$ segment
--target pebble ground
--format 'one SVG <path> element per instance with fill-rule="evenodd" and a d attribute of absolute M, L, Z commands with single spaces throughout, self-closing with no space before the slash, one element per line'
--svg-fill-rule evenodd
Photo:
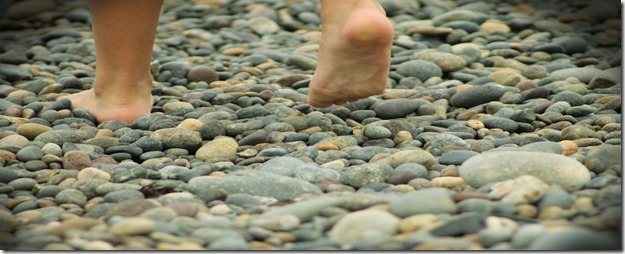
<path fill-rule="evenodd" d="M 84 1 L 29 0 L 0 2 L 0 249 L 11 250 L 622 250 L 621 68 L 621 7 L 617 1 L 555 0 L 502 1 L 380 0 L 395 28 L 391 72 L 386 93 L 341 106 L 319 109 L 305 104 L 309 81 L 317 62 L 320 19 L 316 1 L 292 0 L 165 0 L 152 61 L 154 112 L 129 124 L 117 121 L 96 123 L 88 112 L 70 109 L 68 101 L 54 102 L 59 95 L 89 89 L 94 79 L 94 50 L 89 13 Z"/>

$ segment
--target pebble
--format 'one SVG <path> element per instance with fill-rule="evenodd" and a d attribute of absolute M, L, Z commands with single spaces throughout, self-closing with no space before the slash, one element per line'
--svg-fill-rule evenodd
<path fill-rule="evenodd" d="M 505 89 L 503 87 L 496 85 L 488 85 L 484 85 L 476 86 L 460 91 L 456 93 L 450 98 L 449 102 L 451 106 L 458 107 L 469 108 L 492 101 L 496 101 L 505 93 Z"/>
<path fill-rule="evenodd" d="M 314 3 L 294 1 L 241 1 L 229 4 L 214 0 L 165 3 L 149 70 L 154 76 L 152 112 L 130 123 L 119 121 L 96 122 L 92 115 L 56 97 L 90 88 L 94 78 L 93 34 L 89 32 L 90 14 L 86 3 L 55 4 L 50 0 L 30 0 L 1 3 L 3 31 L 0 41 L 0 186 L 0 245 L 9 250 L 112 250 L 127 249 L 186 250 L 443 250 L 601 249 L 618 250 L 618 227 L 621 215 L 621 110 L 620 14 L 606 3 L 509 3 L 470 1 L 380 1 L 395 29 L 386 93 L 321 109 L 306 104 L 310 80 L 319 64 L 320 14 Z"/>
<path fill-rule="evenodd" d="M 571 228 L 563 229 L 557 232 L 549 234 L 544 234 L 540 237 L 538 237 L 528 246 L 527 250 L 606 250 L 613 250 L 619 248 L 620 242 L 618 239 L 611 235 L 596 232 L 590 229 L 573 227 Z"/>
<path fill-rule="evenodd" d="M 232 174 L 217 178 L 192 179 L 186 188 L 197 196 L 203 200 L 213 200 L 223 194 L 221 193 L 232 194 L 239 193 L 276 198 L 280 200 L 290 199 L 306 193 L 317 194 L 321 194 L 321 190 L 317 187 L 305 181 L 275 174 L 262 172 L 248 171 L 250 172 Z"/>
<path fill-rule="evenodd" d="M 86 139 L 85 135 L 80 132 L 69 130 L 53 130 L 41 134 L 36 137 L 33 141 L 39 141 L 45 143 L 52 143 L 56 144 L 60 146 L 67 142 L 74 143 L 80 143 Z"/>
<path fill-rule="evenodd" d="M 459 169 L 460 176 L 464 179 L 467 184 L 476 187 L 480 187 L 486 184 L 506 180 L 510 180 L 522 175 L 532 175 L 544 181 L 548 184 L 556 184 L 568 191 L 579 190 L 586 182 L 590 180 L 590 175 L 587 168 L 582 164 L 570 158 L 560 155 L 536 152 L 517 152 L 500 151 L 484 153 L 473 157 L 466 161 Z M 499 170 L 503 168 L 508 170 Z"/>
<path fill-rule="evenodd" d="M 81 192 L 79 190 L 71 189 L 65 189 L 61 191 L 55 196 L 55 201 L 60 204 L 65 204 L 69 203 L 74 204 L 81 206 L 85 205 L 87 201 L 87 197 Z"/>
<path fill-rule="evenodd" d="M 378 102 L 372 106 L 374 112 L 376 116 L 382 119 L 391 119 L 400 118 L 415 112 L 423 104 L 427 103 L 421 100 L 403 99 L 391 99 Z"/>
<path fill-rule="evenodd" d="M 332 228 L 329 232 L 328 235 L 331 240 L 336 240 L 346 244 L 352 244 L 361 241 L 382 241 L 389 238 L 395 234 L 396 226 L 400 220 L 398 217 L 388 212 L 379 210 L 368 209 L 351 213 L 341 218 Z"/>
<path fill-rule="evenodd" d="M 81 170 L 87 167 L 90 167 L 93 163 L 90 157 L 86 152 L 80 151 L 69 151 L 64 154 L 63 159 L 63 167 L 67 169 L 80 170 Z"/>
<path fill-rule="evenodd" d="M 120 236 L 125 236 L 140 235 L 150 233 L 156 228 L 155 222 L 146 218 L 136 217 L 130 217 L 132 218 L 127 218 L 120 221 L 112 225 L 109 230 L 111 233 Z"/>
<path fill-rule="evenodd" d="M 150 137 L 159 140 L 163 144 L 163 148 L 180 148 L 188 150 L 195 150 L 199 148 L 201 144 L 202 139 L 199 132 L 192 131 L 184 128 L 167 128 L 161 129 L 155 131 Z"/>
<path fill-rule="evenodd" d="M 54 1 L 46 0 L 29 0 L 11 4 L 4 12 L 4 16 L 10 19 L 18 20 L 36 15 L 43 12 L 53 9 L 54 5 Z"/>
<path fill-rule="evenodd" d="M 426 178 L 428 175 L 428 170 L 423 166 L 419 164 L 415 163 L 407 163 L 398 166 L 392 171 L 390 176 L 388 177 L 387 182 L 395 185 L 400 184 L 405 184 L 416 178 Z"/>
<path fill-rule="evenodd" d="M 197 151 L 195 155 L 198 159 L 204 160 L 210 162 L 226 159 L 228 159 L 236 155 L 237 150 L 239 146 L 235 140 L 231 138 L 224 137 L 222 138 L 218 138 L 208 142 L 200 147 Z"/>
<path fill-rule="evenodd" d="M 20 125 L 17 129 L 18 134 L 27 138 L 30 140 L 34 140 L 35 138 L 41 134 L 52 130 L 52 128 L 48 126 L 40 124 L 34 123 L 27 123 Z"/>
<path fill-rule="evenodd" d="M 220 79 L 217 72 L 212 68 L 208 66 L 195 66 L 191 68 L 187 74 L 187 79 L 191 82 L 205 82 L 209 84 Z"/>
<path fill-rule="evenodd" d="M 596 69 L 592 68 L 565 68 L 567 69 L 562 69 L 551 72 L 549 76 L 556 80 L 564 80 L 573 77 L 584 83 L 589 83 L 593 78 L 601 73 L 601 70 Z"/>
<path fill-rule="evenodd" d="M 585 158 L 583 162 L 586 167 L 590 170 L 596 173 L 601 173 L 613 168 L 619 167 L 622 162 L 621 151 L 621 147 L 616 145 L 611 145 L 605 144 L 596 147 L 590 150 Z"/>
<path fill-rule="evenodd" d="M 443 72 L 450 72 L 457 71 L 465 67 L 466 61 L 461 57 L 450 53 L 440 52 L 416 52 L 412 57 L 413 59 L 418 60 L 422 60 L 431 62 L 439 66 Z M 420 80 L 424 81 L 428 79 L 421 79 Z"/>
<path fill-rule="evenodd" d="M 441 67 L 431 62 L 423 60 L 412 60 L 400 64 L 397 68 L 397 73 L 405 77 L 415 77 L 422 81 L 428 80 L 429 78 L 436 77 L 442 77 L 443 73 Z"/>
<path fill-rule="evenodd" d="M 389 166 L 384 164 L 371 164 L 369 165 L 360 165 L 351 167 L 344 172 L 341 176 L 341 182 L 356 188 L 360 188 L 368 184 L 375 183 L 381 183 L 385 182 L 389 178 L 391 174 L 393 169 Z"/>
<path fill-rule="evenodd" d="M 486 128 L 495 128 L 510 132 L 514 132 L 519 128 L 519 124 L 516 122 L 512 120 L 506 118 L 498 117 L 489 117 L 482 120 Z"/>
<path fill-rule="evenodd" d="M 450 196 L 446 189 L 434 188 L 429 189 L 418 190 L 407 194 L 389 203 L 389 211 L 395 215 L 403 218 L 417 214 L 438 213 L 448 213 L 452 214 L 456 213 L 458 208 Z M 420 204 L 419 206 L 409 205 L 411 204 Z"/>
<path fill-rule="evenodd" d="M 589 88 L 593 89 L 594 88 L 606 88 L 611 87 L 622 82 L 621 75 L 622 71 L 622 67 L 619 66 L 605 70 L 593 77 L 593 78 L 589 83 Z"/>

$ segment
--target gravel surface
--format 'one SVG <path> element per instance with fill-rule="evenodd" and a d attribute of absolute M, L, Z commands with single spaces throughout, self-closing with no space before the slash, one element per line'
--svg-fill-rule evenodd
<path fill-rule="evenodd" d="M 320 21 L 317 1 L 291 0 L 166 0 L 159 25 L 152 65 L 154 105 L 152 113 L 131 123 L 116 121 L 97 123 L 87 111 L 71 109 L 69 101 L 54 101 L 59 95 L 89 89 L 94 79 L 95 54 L 86 1 L 25 0 L 0 2 L 0 249 L 11 250 L 622 250 L 621 47 L 621 6 L 615 1 L 496 1 L 380 0 L 395 28 L 391 72 L 386 93 L 341 106 L 314 108 L 305 103 L 309 80 L 316 66 Z"/>

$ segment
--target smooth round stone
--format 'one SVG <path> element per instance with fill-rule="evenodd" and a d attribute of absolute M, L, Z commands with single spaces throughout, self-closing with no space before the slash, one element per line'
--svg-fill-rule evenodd
<path fill-rule="evenodd" d="M 377 102 L 372 106 L 372 110 L 375 112 L 376 117 L 383 119 L 392 119 L 405 117 L 407 115 L 415 112 L 422 105 L 429 103 L 423 100 L 407 99 L 390 99 Z"/>
<path fill-rule="evenodd" d="M 451 72 L 459 70 L 465 67 L 466 63 L 465 59 L 459 56 L 450 53 L 429 51 L 425 51 L 423 52 L 418 52 L 413 55 L 413 59 L 418 60 L 422 60 L 431 62 L 439 66 L 443 72 Z M 424 81 L 428 79 L 421 79 L 420 80 Z"/>
<path fill-rule="evenodd" d="M 394 168 L 398 167 L 400 165 L 407 163 L 415 163 L 420 164 L 428 168 L 432 167 L 436 162 L 436 158 L 431 154 L 420 148 L 410 149 L 404 150 L 394 153 L 388 157 L 375 162 L 383 163 L 387 164 Z"/>
<path fill-rule="evenodd" d="M 350 244 L 361 240 L 376 241 L 381 241 L 391 237 L 395 234 L 396 226 L 400 219 L 394 215 L 388 212 L 379 210 L 363 210 L 350 213 L 344 216 L 333 226 L 328 235 L 330 239 L 339 241 L 345 244 Z M 372 234 L 376 236 L 374 239 L 371 238 Z"/>
<path fill-rule="evenodd" d="M 50 197 L 54 197 L 61 191 L 67 188 L 55 185 L 47 185 L 49 186 L 45 186 L 38 191 L 36 195 L 38 199 L 39 198 Z"/>
<path fill-rule="evenodd" d="M 371 160 L 374 156 L 378 154 L 389 153 L 389 149 L 384 147 L 370 146 L 368 147 L 364 147 L 356 149 L 350 153 L 351 158 L 360 160 L 367 161 Z"/>
<path fill-rule="evenodd" d="M 137 190 L 118 190 L 111 192 L 107 193 L 104 197 L 104 202 L 118 203 L 122 201 L 136 199 L 143 199 L 145 195 L 141 192 Z"/>
<path fill-rule="evenodd" d="M 0 139 L 0 147 L 8 147 L 23 148 L 27 146 L 29 142 L 29 140 L 23 136 L 19 135 L 9 135 Z"/>
<path fill-rule="evenodd" d="M 256 131 L 251 134 L 246 136 L 237 142 L 241 146 L 250 145 L 254 145 L 262 143 L 266 143 L 269 139 L 269 132 L 265 130 L 261 129 Z"/>
<path fill-rule="evenodd" d="M 13 207 L 12 212 L 15 214 L 19 213 L 24 211 L 31 210 L 38 208 L 38 204 L 36 201 L 32 200 L 28 200 L 28 201 L 23 202 Z"/>
<path fill-rule="evenodd" d="M 620 184 L 613 184 L 607 186 L 603 188 L 592 198 L 593 204 L 596 204 L 597 208 L 602 209 L 615 206 L 622 206 L 622 196 L 621 192 Z"/>
<path fill-rule="evenodd" d="M 276 174 L 264 172 L 259 172 L 255 171 L 236 172 L 217 178 L 207 178 L 191 179 L 185 188 L 196 195 L 200 200 L 213 200 L 224 194 L 230 194 L 239 193 L 262 196 L 271 197 L 282 200 L 291 199 L 305 193 L 317 194 L 321 194 L 321 190 L 308 182 L 302 180 Z"/>
<path fill-rule="evenodd" d="M 443 154 L 440 156 L 438 160 L 440 164 L 451 165 L 461 165 L 462 163 L 470 158 L 479 154 L 479 153 L 474 151 L 454 150 L 456 151 L 451 151 Z"/>
<path fill-rule="evenodd" d="M 576 227 L 571 227 L 549 234 L 544 234 L 538 237 L 528 246 L 527 250 L 570 250 L 617 250 L 621 248 L 621 243 L 620 239 L 612 235 L 586 228 Z"/>
<path fill-rule="evenodd" d="M 27 123 L 20 125 L 17 129 L 17 133 L 31 140 L 35 139 L 37 136 L 41 134 L 52 130 L 52 128 L 48 126 L 42 124 L 32 123 Z"/>
<path fill-rule="evenodd" d="M 520 151 L 535 152 L 544 152 L 558 154 L 562 154 L 564 151 L 563 147 L 557 142 L 547 141 L 544 141 L 540 142 L 536 142 L 528 144 L 523 146 L 519 149 Z"/>
<path fill-rule="evenodd" d="M 567 69 L 562 69 L 551 72 L 549 76 L 555 80 L 565 80 L 571 77 L 577 78 L 580 81 L 584 83 L 589 83 L 594 77 L 598 75 L 602 72 L 600 69 L 592 68 L 565 68 Z"/>
<path fill-rule="evenodd" d="M 364 135 L 369 138 L 372 139 L 379 139 L 388 138 L 392 136 L 392 135 L 391 131 L 384 127 L 380 126 L 366 126 L 364 130 Z"/>
<path fill-rule="evenodd" d="M 44 155 L 44 153 L 41 148 L 40 148 L 36 146 L 26 146 L 18 151 L 16 155 L 17 159 L 23 162 L 25 162 L 35 160 L 40 160 Z"/>
<path fill-rule="evenodd" d="M 404 62 L 397 66 L 397 73 L 405 77 L 415 77 L 422 81 L 428 80 L 429 78 L 436 77 L 442 77 L 443 73 L 442 69 L 437 65 L 431 62 L 422 60 L 413 60 Z"/>
<path fill-rule="evenodd" d="M 319 62 L 315 59 L 306 55 L 300 54 L 289 54 L 286 59 L 286 64 L 292 66 L 299 68 L 303 70 L 315 70 L 316 67 L 318 63 Z"/>
<path fill-rule="evenodd" d="M 8 183 L 20 177 L 17 171 L 9 168 L 0 168 L 0 183 Z"/>
<path fill-rule="evenodd" d="M 195 66 L 191 68 L 187 74 L 187 79 L 191 82 L 199 82 L 203 81 L 209 84 L 220 79 L 217 73 L 213 68 L 206 66 Z"/>
<path fill-rule="evenodd" d="M 583 162 L 586 167 L 590 170 L 596 173 L 600 173 L 604 172 L 609 169 L 615 168 L 622 164 L 621 150 L 621 146 L 615 145 L 604 144 L 591 149 L 587 154 Z"/>
<path fill-rule="evenodd" d="M 469 108 L 492 101 L 498 100 L 506 91 L 504 87 L 499 85 L 485 84 L 487 85 L 478 85 L 461 91 L 456 93 L 451 97 L 449 101 L 450 105 L 456 107 Z"/>
<path fill-rule="evenodd" d="M 565 140 L 578 140 L 584 138 L 600 138 L 599 134 L 588 128 L 582 126 L 576 125 L 572 125 L 565 128 L 561 131 L 562 135 Z"/>
<path fill-rule="evenodd" d="M 493 208 L 491 201 L 484 199 L 473 198 L 469 198 L 462 201 L 457 204 L 458 210 L 461 212 L 474 212 L 486 214 L 490 214 L 492 212 Z"/>
<path fill-rule="evenodd" d="M 482 120 L 482 121 L 487 128 L 496 128 L 501 129 L 505 131 L 513 132 L 517 130 L 519 128 L 519 124 L 516 122 L 510 119 L 499 117 L 490 117 Z"/>
<path fill-rule="evenodd" d="M 231 250 L 233 251 L 250 250 L 250 246 L 245 240 L 245 239 L 234 237 L 222 237 L 214 241 L 209 244 L 208 249 L 214 250 L 225 251 Z"/>
<path fill-rule="evenodd" d="M 61 156 L 63 152 L 61 147 L 59 145 L 52 143 L 47 143 L 41 148 L 43 152 L 47 155 L 50 155 Z"/>
<path fill-rule="evenodd" d="M 386 181 L 391 174 L 393 169 L 389 165 L 383 164 L 365 164 L 351 167 L 341 175 L 341 181 L 345 184 L 356 188 L 360 188 L 368 184 L 375 183 L 382 183 Z"/>
<path fill-rule="evenodd" d="M 201 147 L 195 154 L 196 158 L 209 162 L 221 160 L 230 158 L 236 156 L 237 151 L 239 146 L 235 140 L 231 138 L 223 137 L 225 138 L 218 138 L 208 142 Z"/>
<path fill-rule="evenodd" d="M 565 191 L 558 189 L 548 189 L 544 194 L 540 201 L 537 203 L 537 208 L 541 211 L 548 207 L 555 206 L 567 209 L 575 202 L 575 197 Z"/>
<path fill-rule="evenodd" d="M 562 155 L 534 152 L 524 152 L 499 151 L 485 153 L 475 156 L 466 161 L 459 169 L 459 173 L 466 183 L 474 187 L 478 188 L 489 183 L 499 182 L 507 180 L 511 180 L 524 175 L 531 175 L 540 179 L 546 183 L 552 185 L 558 185 L 568 191 L 572 191 L 579 190 L 584 184 L 590 180 L 590 175 L 587 168 L 582 164 L 575 160 Z"/>
<path fill-rule="evenodd" d="M 456 213 L 458 208 L 455 203 L 451 198 L 449 190 L 438 188 L 429 188 L 410 192 L 394 200 L 389 203 L 389 211 L 397 216 L 402 217 L 402 218 L 417 214 L 438 213 L 448 213 L 452 214 Z M 417 206 L 411 204 L 413 204 L 420 204 Z"/>
<path fill-rule="evenodd" d="M 79 170 L 83 169 L 92 165 L 92 161 L 88 153 L 81 151 L 77 151 L 73 150 L 75 151 L 69 151 L 64 154 L 63 159 L 63 167 L 66 169 L 70 169 Z"/>
<path fill-rule="evenodd" d="M 597 108 L 587 105 L 582 105 L 580 106 L 576 106 L 566 109 L 565 112 L 568 115 L 570 115 L 574 117 L 584 116 L 589 115 L 596 112 L 597 110 Z"/>
<path fill-rule="evenodd" d="M 138 217 L 128 218 L 118 222 L 110 227 L 109 232 L 116 235 L 126 236 L 131 235 L 138 235 L 152 233 L 156 226 L 156 223 L 150 219 Z"/>
<path fill-rule="evenodd" d="M 77 179 L 79 180 L 94 179 L 100 179 L 105 181 L 109 181 L 111 179 L 111 175 L 108 173 L 102 170 L 96 168 L 90 167 L 89 167 L 82 169 L 78 174 Z"/>
<path fill-rule="evenodd" d="M 597 88 L 604 88 L 611 87 L 622 82 L 621 76 L 622 74 L 622 66 L 616 66 L 618 67 L 611 68 L 603 71 L 597 75 L 591 80 L 588 87 L 592 89 Z"/>
<path fill-rule="evenodd" d="M 0 75 L 4 76 L 5 77 L 7 81 L 14 81 L 30 79 L 34 76 L 33 75 L 30 69 L 24 68 L 14 65 L 10 64 L 6 64 L 0 63 Z"/>
<path fill-rule="evenodd" d="M 293 215 L 281 215 L 279 216 L 267 216 L 254 219 L 250 222 L 253 226 L 257 226 L 263 228 L 273 231 L 284 231 L 288 232 L 293 230 L 300 226 L 301 222 L 297 216 Z"/>
<path fill-rule="evenodd" d="M 427 137 L 427 136 L 423 138 L 426 142 L 425 146 L 424 146 L 426 150 L 434 155 L 439 155 L 445 152 L 456 150 L 464 150 L 469 148 L 469 146 L 464 140 L 457 136 L 445 133 L 441 133 Z"/>
<path fill-rule="evenodd" d="M 407 163 L 399 166 L 393 170 L 390 176 L 387 181 L 388 183 L 395 184 L 405 184 L 416 178 L 426 178 L 428 175 L 428 170 L 423 166 L 419 164 L 413 163 Z"/>
<path fill-rule="evenodd" d="M 27 178 L 19 178 L 13 180 L 8 183 L 8 186 L 10 186 L 14 188 L 14 190 L 32 191 L 33 187 L 38 183 L 35 179 Z"/>
<path fill-rule="evenodd" d="M 41 160 L 32 160 L 24 163 L 24 166 L 27 170 L 32 171 L 37 171 L 45 169 L 48 169 L 49 167 L 47 163 Z"/>
<path fill-rule="evenodd" d="M 155 131 L 150 137 L 158 140 L 162 142 L 164 148 L 180 148 L 188 150 L 194 150 L 200 147 L 202 139 L 199 133 L 197 132 L 182 128 L 166 128 L 164 129 L 160 129 Z"/>
<path fill-rule="evenodd" d="M 452 21 L 439 26 L 442 27 L 447 27 L 455 29 L 461 29 L 467 32 L 471 33 L 476 32 L 480 29 L 479 25 L 473 22 L 467 21 Z"/>
<path fill-rule="evenodd" d="M 587 50 L 589 45 L 587 41 L 585 39 L 577 37 L 562 37 L 560 38 L 555 38 L 553 41 L 564 48 L 565 48 L 565 52 L 568 54 L 583 53 Z"/>
<path fill-rule="evenodd" d="M 523 249 L 527 248 L 534 240 L 542 236 L 546 231 L 545 226 L 540 224 L 527 224 L 522 226 L 516 231 L 512 237 L 511 243 L 514 248 Z"/>
<path fill-rule="evenodd" d="M 438 26 L 452 21 L 469 21 L 476 22 L 479 18 L 480 16 L 476 12 L 469 10 L 464 10 L 461 9 L 457 10 L 453 10 L 446 12 L 443 13 L 434 17 L 432 20 L 434 26 Z"/>
<path fill-rule="evenodd" d="M 564 91 L 555 95 L 552 100 L 555 102 L 562 101 L 568 102 L 571 106 L 580 106 L 584 104 L 584 100 L 583 96 L 577 93 L 572 92 L 568 91 Z"/>
<path fill-rule="evenodd" d="M 53 130 L 41 134 L 36 137 L 33 141 L 40 141 L 46 143 L 53 143 L 61 146 L 66 142 L 78 144 L 82 143 L 86 138 L 85 134 L 79 131 L 71 130 Z"/>
<path fill-rule="evenodd" d="M 85 205 L 87 201 L 87 197 L 81 191 L 74 189 L 65 189 L 61 191 L 55 196 L 55 201 L 59 204 L 75 204 L 80 206 L 84 206 Z"/>

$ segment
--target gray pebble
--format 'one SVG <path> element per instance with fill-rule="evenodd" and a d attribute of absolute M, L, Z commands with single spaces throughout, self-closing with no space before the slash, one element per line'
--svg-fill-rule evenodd
<path fill-rule="evenodd" d="M 466 161 L 459 169 L 460 176 L 464 179 L 467 184 L 477 187 L 480 187 L 490 182 L 495 182 L 514 179 L 519 176 L 527 174 L 532 175 L 544 181 L 548 184 L 557 184 L 568 191 L 577 190 L 590 180 L 590 176 L 585 166 L 578 162 L 566 156 L 546 153 L 530 152 L 510 152 L 502 151 L 500 152 L 490 152 L 475 156 Z M 510 169 L 503 171 L 499 169 L 504 168 Z"/>
<path fill-rule="evenodd" d="M 104 197 L 104 201 L 114 203 L 118 203 L 122 201 L 136 199 L 142 199 L 144 198 L 144 194 L 137 190 L 119 190 L 107 193 Z"/>
<path fill-rule="evenodd" d="M 426 61 L 422 60 L 412 60 L 400 64 L 397 68 L 397 72 L 401 75 L 407 77 L 416 77 L 422 81 L 428 80 L 429 78 L 436 77 L 442 77 L 442 69 L 437 65 L 431 62 Z"/>
<path fill-rule="evenodd" d="M 615 250 L 620 249 L 620 241 L 615 237 L 605 233 L 597 232 L 591 229 L 574 227 L 572 228 L 564 229 L 555 233 L 547 234 L 543 234 L 542 236 L 538 237 L 528 246 L 528 250 L 609 250 Z"/>
<path fill-rule="evenodd" d="M 389 205 L 389 211 L 394 214 L 400 217 L 406 217 L 411 215 L 429 213 L 456 213 L 458 208 L 450 196 L 448 190 L 436 188 L 420 190 L 408 193 L 397 199 L 390 202 Z M 410 204 L 420 204 L 418 207 Z"/>
<path fill-rule="evenodd" d="M 455 94 L 451 97 L 449 101 L 451 106 L 457 107 L 468 108 L 492 101 L 498 100 L 504 93 L 505 89 L 499 85 L 487 84 L 483 85 L 475 86 L 471 88 L 465 89 Z"/>
<path fill-rule="evenodd" d="M 452 151 L 442 154 L 439 159 L 438 158 L 440 164 L 453 165 L 461 165 L 462 163 L 470 158 L 479 154 L 479 153 L 474 151 L 454 150 L 456 151 Z"/>
<path fill-rule="evenodd" d="M 86 204 L 87 198 L 83 193 L 78 190 L 74 189 L 65 189 L 61 191 L 55 196 L 55 198 L 56 202 L 60 204 L 76 204 L 80 206 L 84 206 Z"/>

